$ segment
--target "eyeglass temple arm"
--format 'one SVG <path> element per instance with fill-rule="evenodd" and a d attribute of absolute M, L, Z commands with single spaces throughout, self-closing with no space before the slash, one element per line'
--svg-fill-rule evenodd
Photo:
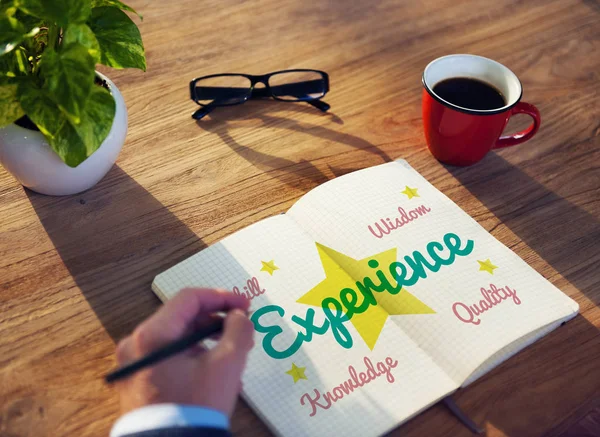
<path fill-rule="evenodd" d="M 321 80 L 317 80 L 313 81 L 310 81 L 292 84 L 288 84 L 273 86 L 271 88 L 271 94 L 283 96 L 286 95 L 293 96 L 305 101 L 314 107 L 324 112 L 328 111 L 330 109 L 330 105 L 319 99 L 308 99 L 310 94 L 323 93 L 323 84 Z M 254 88 L 250 97 L 251 98 L 262 98 L 270 96 L 266 88 Z"/>
<path fill-rule="evenodd" d="M 322 83 L 319 81 L 311 81 L 302 83 L 279 85 L 271 88 L 271 93 L 280 96 L 293 96 L 311 105 L 324 112 L 330 109 L 330 105 L 321 100 L 320 97 L 318 99 L 310 98 L 310 94 L 318 94 L 323 93 Z M 270 95 L 265 88 L 254 88 L 250 97 L 251 98 L 260 98 L 269 97 Z"/>
<path fill-rule="evenodd" d="M 192 118 L 197 119 L 195 120 L 200 120 L 210 113 L 214 108 L 213 106 L 203 106 L 197 110 L 192 114 Z"/>
<path fill-rule="evenodd" d="M 312 81 L 300 82 L 289 84 L 270 86 L 271 94 L 278 96 L 294 96 L 300 98 L 309 96 L 311 94 L 321 95 L 328 91 L 323 89 L 324 85 L 322 80 L 314 80 Z M 261 89 L 254 88 L 253 92 L 261 91 L 266 94 L 266 88 L 259 88 Z"/>
<path fill-rule="evenodd" d="M 192 114 L 192 118 L 197 119 L 195 120 L 200 120 L 210 113 L 215 108 L 212 106 L 203 106 L 197 110 Z M 310 101 L 305 101 L 320 110 L 324 112 L 328 111 L 330 109 L 330 105 L 325 102 L 321 100 L 308 100 Z"/>
<path fill-rule="evenodd" d="M 270 87 L 271 93 L 267 92 L 267 88 L 253 88 L 250 98 L 254 98 L 269 97 L 273 94 L 278 96 L 282 96 L 286 95 L 300 98 L 304 98 L 311 94 L 320 94 L 328 90 L 323 90 L 323 83 L 322 79 L 291 84 L 278 85 Z M 201 86 L 191 90 L 191 97 L 195 100 L 215 100 L 238 97 L 245 94 L 248 88 L 236 87 L 209 87 Z"/>
<path fill-rule="evenodd" d="M 322 100 L 307 100 L 306 103 L 307 103 L 322 111 L 323 112 L 325 112 L 329 110 L 331 106 Z"/>

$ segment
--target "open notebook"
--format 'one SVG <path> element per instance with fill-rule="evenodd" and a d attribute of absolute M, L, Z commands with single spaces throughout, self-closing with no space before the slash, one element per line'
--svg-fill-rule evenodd
<path fill-rule="evenodd" d="M 383 434 L 482 375 L 578 313 L 578 305 L 521 260 L 404 161 L 400 160 L 351 173 L 323 184 L 302 197 L 286 214 L 268 218 L 237 232 L 157 276 L 151 288 L 165 302 L 186 286 L 222 287 L 250 298 L 256 345 L 250 353 L 243 381 L 243 396 L 275 433 L 285 436 L 370 436 Z"/>

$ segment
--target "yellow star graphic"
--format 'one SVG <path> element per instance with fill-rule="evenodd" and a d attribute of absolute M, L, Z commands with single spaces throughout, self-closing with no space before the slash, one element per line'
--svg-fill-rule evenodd
<path fill-rule="evenodd" d="M 396 261 L 396 248 L 379 253 L 361 260 L 356 260 L 316 242 L 317 249 L 325 272 L 326 278 L 297 300 L 298 303 L 321 307 L 323 299 L 332 297 L 340 301 L 340 292 L 345 289 L 353 289 L 357 295 L 355 306 L 360 306 L 364 301 L 364 297 L 356 286 L 358 280 L 363 284 L 366 277 L 370 277 L 377 285 L 380 281 L 376 276 L 376 270 L 386 271 L 391 263 Z M 380 292 L 373 292 L 377 304 L 369 306 L 364 312 L 353 314 L 349 319 L 367 345 L 372 350 L 389 315 L 426 314 L 436 313 L 433 310 L 403 288 L 398 294 L 392 295 L 386 291 Z M 392 278 L 388 278 L 393 286 L 398 283 Z M 371 267 L 369 263 L 376 266 L 376 268 Z"/>
<path fill-rule="evenodd" d="M 272 276 L 274 271 L 280 269 L 274 264 L 274 260 L 268 261 L 270 262 L 261 261 L 262 265 L 261 271 L 264 271 L 268 273 Z"/>
<path fill-rule="evenodd" d="M 416 188 L 411 188 L 408 186 L 406 186 L 404 191 L 400 192 L 408 196 L 408 199 L 412 199 L 414 197 L 420 197 L 418 193 L 417 192 L 418 189 Z"/>
<path fill-rule="evenodd" d="M 493 265 L 489 258 L 485 261 L 480 261 L 478 260 L 479 265 L 480 263 L 480 271 L 486 271 L 490 273 L 491 274 L 493 274 L 494 269 L 498 268 L 497 266 Z"/>
<path fill-rule="evenodd" d="M 304 373 L 306 369 L 305 367 L 297 367 L 294 362 L 293 364 L 292 362 L 292 368 L 288 371 L 284 373 L 291 375 L 293 377 L 294 383 L 294 384 L 301 379 L 309 380 L 308 379 Z"/>

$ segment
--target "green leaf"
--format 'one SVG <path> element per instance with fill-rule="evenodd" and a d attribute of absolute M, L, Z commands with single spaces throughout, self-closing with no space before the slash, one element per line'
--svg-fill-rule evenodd
<path fill-rule="evenodd" d="M 92 8 L 108 6 L 112 7 L 116 7 L 122 10 L 128 11 L 133 13 L 137 15 L 143 21 L 143 16 L 134 10 L 134 9 L 118 0 L 92 0 L 91 5 Z"/>
<path fill-rule="evenodd" d="M 76 167 L 98 149 L 110 131 L 116 110 L 116 106 L 113 98 L 107 90 L 98 86 L 94 86 L 90 93 L 89 99 L 81 116 L 80 123 L 76 125 L 72 124 L 51 99 L 42 90 L 31 85 L 19 86 L 19 97 L 25 110 L 28 115 L 46 137 L 50 145 L 53 149 L 66 164 L 72 167 Z"/>
<path fill-rule="evenodd" d="M 50 99 L 45 91 L 39 88 L 31 81 L 23 81 L 19 86 L 17 92 L 17 96 L 25 112 L 28 116 L 38 127 L 51 143 L 64 124 L 68 122 L 66 117 L 60 110 L 56 104 Z"/>
<path fill-rule="evenodd" d="M 14 16 L 16 12 L 16 8 L 14 0 L 0 0 L 0 14 L 2 14 L 8 16 Z"/>
<path fill-rule="evenodd" d="M 17 84 L 8 84 L 0 86 L 0 128 L 10 124 L 24 115 L 24 112 L 17 97 Z"/>
<path fill-rule="evenodd" d="M 94 34 L 90 28 L 85 24 L 71 24 L 65 30 L 62 42 L 65 46 L 67 46 L 73 43 L 78 43 L 87 48 L 89 54 L 94 59 L 94 63 L 100 63 L 100 47 Z"/>
<path fill-rule="evenodd" d="M 108 90 L 100 86 L 94 86 L 92 90 L 79 124 L 73 126 L 74 130 L 81 139 L 85 146 L 88 157 L 98 149 L 110 131 L 115 116 L 116 108 L 115 100 Z"/>
<path fill-rule="evenodd" d="M 45 86 L 49 96 L 74 123 L 79 123 L 80 116 L 94 82 L 95 70 L 95 64 L 86 47 L 77 43 L 73 43 L 67 46 L 62 46 L 59 52 L 49 49 L 44 52 L 41 62 L 41 70 L 42 76 L 45 80 Z"/>
<path fill-rule="evenodd" d="M 101 50 L 101 63 L 114 68 L 138 68 L 144 71 L 146 70 L 146 63 L 143 44 L 139 30 L 133 21 L 122 11 L 113 7 L 99 7 L 93 9 L 91 18 L 89 24 L 97 39 Z"/>
<path fill-rule="evenodd" d="M 20 10 L 16 10 L 14 17 L 27 29 L 34 29 L 38 28 L 39 30 L 35 35 L 25 40 L 23 46 L 28 47 L 28 51 L 33 54 L 40 54 L 43 52 L 43 48 L 39 50 L 32 50 L 33 47 L 37 47 L 43 43 L 44 47 L 47 45 L 48 33 L 47 24 L 45 21 L 31 15 L 29 15 Z"/>
<path fill-rule="evenodd" d="M 6 15 L 4 16 L 0 16 L 0 56 L 1 56 L 11 51 L 27 38 L 32 37 L 38 33 L 40 29 L 36 26 L 28 32 L 23 25 L 16 18 Z"/>
<path fill-rule="evenodd" d="M 91 4 L 89 0 L 15 0 L 16 7 L 29 14 L 37 17 L 57 24 L 65 28 L 69 23 L 84 22 L 89 18 L 91 11 Z"/>
<path fill-rule="evenodd" d="M 21 48 L 19 48 L 0 57 L 0 77 L 16 77 L 28 75 L 30 67 L 27 60 L 27 56 L 25 50 Z"/>

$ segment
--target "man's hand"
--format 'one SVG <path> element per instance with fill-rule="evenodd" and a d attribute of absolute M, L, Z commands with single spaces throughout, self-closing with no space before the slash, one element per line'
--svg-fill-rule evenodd
<path fill-rule="evenodd" d="M 231 417 L 241 385 L 241 377 L 248 353 L 253 345 L 253 325 L 246 314 L 249 304 L 248 299 L 227 292 L 210 289 L 185 289 L 135 329 L 133 334 L 122 340 L 117 347 L 117 360 L 119 365 L 125 365 L 189 333 L 211 321 L 211 314 L 221 311 L 227 311 L 223 332 L 217 346 L 209 351 L 199 346 L 180 353 L 149 368 L 143 369 L 117 384 L 121 402 L 122 414 L 143 406 L 160 403 L 172 403 L 201 406 L 216 409 Z"/>

